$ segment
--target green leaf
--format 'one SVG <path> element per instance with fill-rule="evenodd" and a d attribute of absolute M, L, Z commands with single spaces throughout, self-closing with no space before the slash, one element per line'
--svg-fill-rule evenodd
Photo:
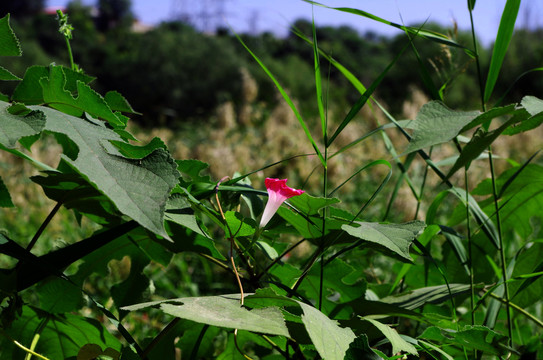
<path fill-rule="evenodd" d="M 354 222 L 355 226 L 349 225 L 343 225 L 342 229 L 352 236 L 359 238 L 369 243 L 375 244 L 385 248 L 389 252 L 397 256 L 404 261 L 412 262 L 409 252 L 409 247 L 419 232 L 423 230 L 426 225 L 421 221 L 414 221 L 409 223 L 399 224 L 388 224 L 361 222 Z"/>
<path fill-rule="evenodd" d="M 521 123 L 511 128 L 506 129 L 503 133 L 505 135 L 513 135 L 533 129 L 537 127 L 543 123 L 543 101 L 535 97 L 531 96 L 526 96 L 521 100 L 522 109 L 517 110 L 517 114 L 516 119 Z"/>
<path fill-rule="evenodd" d="M 543 112 L 543 100 L 533 96 L 526 96 L 521 100 L 521 105 L 525 108 L 528 113 L 533 116 L 539 114 Z"/>
<path fill-rule="evenodd" d="M 0 145 L 13 149 L 16 145 L 17 141 L 23 137 L 34 135 L 39 133 L 44 129 L 46 121 L 44 114 L 40 111 L 31 111 L 27 114 L 23 116 L 15 115 L 9 112 L 10 103 L 0 101 Z"/>
<path fill-rule="evenodd" d="M 511 104 L 503 107 L 496 107 L 483 113 L 478 116 L 472 121 L 461 129 L 459 133 L 462 133 L 471 129 L 479 125 L 488 123 L 495 118 L 511 114 L 515 112 L 516 104 Z"/>
<path fill-rule="evenodd" d="M 0 80 L 8 81 L 12 81 L 21 80 L 20 78 L 16 76 L 6 69 L 0 66 Z"/>
<path fill-rule="evenodd" d="M 487 132 L 483 129 L 479 128 L 470 141 L 463 149 L 459 157 L 445 178 L 450 178 L 455 172 L 464 167 L 469 167 L 472 160 L 478 158 L 480 154 L 487 149 L 501 134 L 504 131 L 515 121 L 514 117 L 507 121 L 498 128 L 494 130 Z"/>
<path fill-rule="evenodd" d="M 179 318 L 219 327 L 251 331 L 259 333 L 284 336 L 290 336 L 281 312 L 277 307 L 271 307 L 249 310 L 241 306 L 239 300 L 239 295 L 225 295 L 221 296 L 194 297 L 174 299 L 140 304 L 124 307 L 123 310 L 132 311 L 150 307 L 159 307 L 163 312 Z"/>
<path fill-rule="evenodd" d="M 496 39 L 494 46 L 484 92 L 484 102 L 486 103 L 490 99 L 500 72 L 510 41 L 512 37 L 521 1 L 522 0 L 507 0 L 502 15 Z"/>
<path fill-rule="evenodd" d="M 467 293 L 470 291 L 470 284 L 450 284 L 448 285 L 440 285 L 421 288 L 390 296 L 381 299 L 381 301 L 389 304 L 393 304 L 411 310 L 419 308 L 428 303 L 433 303 L 438 304 L 449 300 L 451 296 L 455 296 Z"/>
<path fill-rule="evenodd" d="M 102 348 L 111 348 L 119 352 L 121 348 L 121 342 L 110 334 L 100 322 L 73 314 L 53 315 L 24 305 L 22 316 L 15 321 L 9 329 L 3 329 L 7 334 L 29 348 L 36 333 L 41 334 L 34 350 L 50 359 L 75 359 L 81 347 L 89 343 L 96 344 Z M 2 358 L 11 359 L 23 359 L 26 353 L 3 336 L 0 345 Z"/>
<path fill-rule="evenodd" d="M 123 127 L 127 124 L 115 114 L 101 96 L 82 81 L 76 80 L 77 92 L 77 97 L 74 97 L 66 85 L 67 79 L 64 68 L 60 66 L 51 66 L 49 69 L 49 74 L 48 78 L 41 78 L 39 82 L 42 88 L 44 102 L 56 109 L 76 117 L 80 117 L 86 112 L 93 116 L 107 121 L 114 127 Z"/>
<path fill-rule="evenodd" d="M 0 207 L 8 208 L 12 207 L 16 207 L 15 206 L 12 201 L 10 194 L 6 186 L 1 177 L 0 178 Z"/>
<path fill-rule="evenodd" d="M 534 230 L 533 217 L 540 217 L 543 212 L 543 167 L 535 164 L 529 164 L 516 177 L 502 192 L 502 190 L 510 178 L 518 172 L 519 166 L 509 169 L 500 175 L 496 181 L 497 191 L 501 194 L 500 218 L 502 223 L 503 231 L 515 231 L 521 238 L 526 239 L 532 234 Z M 487 214 L 492 214 L 495 210 L 492 200 L 492 189 L 490 179 L 486 179 L 477 186 L 473 191 L 473 195 L 487 195 L 489 199 L 484 202 L 483 208 Z"/>
<path fill-rule="evenodd" d="M 176 160 L 178 167 L 179 172 L 184 175 L 188 175 L 190 177 L 186 181 L 190 180 L 193 182 L 198 182 L 211 183 L 211 178 L 207 175 L 202 175 L 201 172 L 208 168 L 209 164 L 199 160 L 193 159 L 186 160 Z M 189 185 L 189 183 L 186 184 Z"/>
<path fill-rule="evenodd" d="M 449 109 L 442 103 L 438 101 L 431 101 L 423 106 L 417 115 L 414 125 L 414 131 L 410 142 L 405 152 L 408 153 L 438 144 L 449 141 L 458 135 L 462 129 L 481 114 L 477 111 L 457 111 Z"/>
<path fill-rule="evenodd" d="M 351 343 L 355 340 L 356 336 L 350 328 L 343 328 L 338 325 L 336 321 L 332 320 L 317 309 L 312 306 L 299 302 L 303 311 L 302 320 L 309 335 L 312 342 L 322 358 L 328 360 L 343 360 L 345 357 Z"/>
<path fill-rule="evenodd" d="M 541 300 L 541 295 L 543 292 L 543 277 L 540 275 L 527 278 L 527 279 L 509 284 L 510 299 L 517 305 L 523 308 L 525 308 Z M 543 271 L 543 242 L 539 241 L 540 242 L 535 242 L 525 249 L 517 258 L 512 277 L 518 277 L 530 274 L 539 273 Z"/>
<path fill-rule="evenodd" d="M 173 255 L 164 249 L 151 238 L 140 228 L 140 230 L 134 230 L 128 235 L 118 236 L 100 247 L 100 248 L 81 257 L 82 262 L 79 266 L 77 272 L 71 278 L 77 283 L 81 283 L 92 274 L 95 273 L 102 277 L 107 276 L 110 271 L 108 265 L 111 260 L 121 260 L 124 256 L 139 258 L 145 254 L 147 264 L 154 261 L 166 267 Z M 97 236 L 101 236 L 98 232 Z"/>
<path fill-rule="evenodd" d="M 306 192 L 298 196 L 293 197 L 288 200 L 288 203 L 294 207 L 298 211 L 308 216 L 315 215 L 319 215 L 319 210 L 332 205 L 340 202 L 339 198 L 334 198 L 314 197 L 310 195 Z"/>
<path fill-rule="evenodd" d="M 79 152 L 75 160 L 62 157 L 74 170 L 80 174 L 93 186 L 110 199 L 121 213 L 130 217 L 146 228 L 155 233 L 168 238 L 163 225 L 164 210 L 170 192 L 176 184 L 179 175 L 176 169 L 176 165 L 169 153 L 162 149 L 157 149 L 147 156 L 141 159 L 128 159 L 119 155 L 113 155 L 104 150 L 104 145 L 112 140 L 120 142 L 120 137 L 112 130 L 66 114 L 47 108 L 38 106 L 31 108 L 43 111 L 47 117 L 46 130 L 66 135 L 78 148 Z"/>
<path fill-rule="evenodd" d="M 122 155 L 128 158 L 135 159 L 141 159 L 149 155 L 154 151 L 158 149 L 162 149 L 167 150 L 167 147 L 161 139 L 157 137 L 155 137 L 147 144 L 143 146 L 136 146 L 131 144 L 124 141 L 119 141 L 113 140 L 109 142 L 115 146 Z"/>
<path fill-rule="evenodd" d="M 49 67 L 34 65 L 27 69 L 22 80 L 15 89 L 11 100 L 20 102 L 29 105 L 36 105 L 44 103 L 43 91 L 39 81 L 43 78 L 48 79 L 49 77 Z M 94 78 L 84 74 L 77 72 L 65 67 L 62 67 L 65 79 L 64 89 L 72 93 L 76 92 L 77 88 L 77 82 L 81 81 L 86 84 L 90 83 Z"/>
<path fill-rule="evenodd" d="M 224 229 L 228 236 L 239 237 L 246 237 L 251 236 L 255 233 L 257 224 L 251 219 L 244 218 L 240 213 L 232 211 L 227 211 L 225 214 L 225 220 L 228 225 L 228 227 Z M 228 234 L 230 230 L 233 234 Z"/>
<path fill-rule="evenodd" d="M 383 360 L 383 358 L 377 354 L 372 349 L 369 344 L 367 335 L 363 334 L 355 339 L 350 345 L 345 357 L 344 360 Z"/>
<path fill-rule="evenodd" d="M 436 341 L 442 344 L 455 345 L 466 350 L 476 350 L 495 355 L 505 355 L 508 351 L 506 347 L 507 340 L 507 336 L 498 333 L 484 326 L 465 326 L 464 328 L 458 331 L 440 329 L 436 327 L 428 327 L 419 337 L 424 339 Z"/>
<path fill-rule="evenodd" d="M 404 352 L 415 355 L 419 355 L 415 347 L 406 341 L 392 328 L 388 325 L 379 322 L 370 318 L 364 318 L 364 320 L 368 321 L 374 326 L 388 339 L 392 346 L 392 353 L 397 354 L 401 352 Z"/>
<path fill-rule="evenodd" d="M 15 35 L 9 24 L 9 14 L 0 19 L 0 56 L 21 56 L 22 52 L 19 41 Z"/>
<path fill-rule="evenodd" d="M 77 310 L 83 306 L 83 299 L 81 289 L 68 281 L 57 277 L 52 277 L 40 283 L 37 288 L 40 301 L 40 308 L 52 314 L 66 313 Z"/>
<path fill-rule="evenodd" d="M 366 284 L 361 277 L 359 271 L 339 258 L 335 258 L 330 262 L 326 263 L 324 270 L 323 287 L 323 302 L 320 308 L 322 312 L 329 315 L 333 313 L 333 317 L 338 320 L 349 319 L 353 312 L 351 307 L 345 304 L 349 302 L 363 299 L 366 291 Z M 304 295 L 307 299 L 315 299 L 319 298 L 319 292 L 321 276 L 320 271 L 320 266 L 313 266 L 298 291 Z M 327 299 L 330 296 L 334 296 L 334 300 Z M 355 276 L 354 281 L 349 277 Z"/>
<path fill-rule="evenodd" d="M 468 49 L 451 40 L 448 36 L 432 31 L 421 29 L 414 27 L 409 27 L 397 24 L 364 11 L 358 9 L 342 7 L 335 8 L 326 6 L 314 1 L 304 0 L 306 2 L 315 5 L 348 13 L 368 18 L 399 29 L 405 32 L 418 36 L 443 44 L 450 46 L 462 48 L 469 53 L 472 52 Z"/>
<path fill-rule="evenodd" d="M 116 91 L 110 91 L 105 94 L 104 99 L 110 108 L 114 111 L 118 111 L 128 113 L 136 113 L 128 102 L 121 94 Z"/>

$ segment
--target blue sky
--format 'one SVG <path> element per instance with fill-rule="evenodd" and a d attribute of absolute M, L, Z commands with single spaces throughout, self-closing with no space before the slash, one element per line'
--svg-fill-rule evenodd
<path fill-rule="evenodd" d="M 133 11 L 143 23 L 153 24 L 172 19 L 174 14 L 185 13 L 216 14 L 206 20 L 209 27 L 212 23 L 229 24 L 236 32 L 263 31 L 272 31 L 280 36 L 288 34 L 288 25 L 294 20 L 302 17 L 310 19 L 312 14 L 312 6 L 300 0 L 132 0 Z M 428 19 L 452 28 L 454 20 L 458 23 L 459 29 L 469 29 L 469 15 L 465 0 L 322 0 L 321 3 L 335 7 L 348 7 L 360 9 L 394 22 L 410 24 L 423 22 Z M 357 16 L 319 7 L 314 7 L 315 20 L 318 26 L 348 24 L 361 32 L 372 31 L 380 34 L 391 35 L 397 34 L 399 30 L 386 25 Z M 505 5 L 505 0 L 477 0 L 474 15 L 477 33 L 485 45 L 492 43 L 496 35 L 502 11 Z M 543 26 L 543 2 L 539 0 L 523 0 L 519 14 L 518 25 Z M 46 0 L 47 6 L 63 6 L 70 0 Z M 97 0 L 82 0 L 83 4 L 94 5 Z M 205 20 L 200 19 L 201 26 L 205 26 Z M 223 4 L 221 9 L 219 3 Z"/>

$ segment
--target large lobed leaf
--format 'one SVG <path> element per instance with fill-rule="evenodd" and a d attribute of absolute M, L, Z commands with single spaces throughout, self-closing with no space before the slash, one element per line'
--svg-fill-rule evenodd
<path fill-rule="evenodd" d="M 240 305 L 239 296 L 229 295 L 224 296 L 218 296 L 196 297 L 173 299 L 164 301 L 139 304 L 125 307 L 122 310 L 132 311 L 154 306 L 158 306 L 163 312 L 180 318 L 190 320 L 196 322 L 225 328 L 245 330 L 274 335 L 289 336 L 289 333 L 280 310 L 276 307 L 269 307 L 261 309 L 254 309 L 250 311 Z"/>
<path fill-rule="evenodd" d="M 481 114 L 477 111 L 455 111 L 448 108 L 442 103 L 437 101 L 433 101 L 424 105 L 419 112 L 414 123 L 414 131 L 406 153 L 412 152 L 424 148 L 449 141 L 459 134 L 462 129 Z"/>
<path fill-rule="evenodd" d="M 15 148 L 17 141 L 23 137 L 34 135 L 39 133 L 43 130 L 46 121 L 43 112 L 39 111 L 31 111 L 23 116 L 11 113 L 8 109 L 12 105 L 6 102 L 0 101 L 0 145 L 10 149 Z"/>
<path fill-rule="evenodd" d="M 254 294 L 249 294 L 246 298 L 246 304 L 253 309 L 240 306 L 239 294 L 215 296 L 184 298 L 174 299 L 145 303 L 124 307 L 123 310 L 130 311 L 136 311 L 151 307 L 157 307 L 165 313 L 195 322 L 214 326 L 296 338 L 297 332 L 290 332 L 290 327 L 287 328 L 283 313 L 278 307 L 289 306 L 299 307 L 303 314 L 299 317 L 290 314 L 289 318 L 297 317 L 296 322 L 303 323 L 306 331 L 305 338 L 309 337 L 322 358 L 329 360 L 340 360 L 344 359 L 351 344 L 355 340 L 356 336 L 350 328 L 343 328 L 320 311 L 312 306 L 274 293 L 271 289 L 260 289 Z"/>
<path fill-rule="evenodd" d="M 65 114 L 42 106 L 36 106 L 32 109 L 42 111 L 47 117 L 45 130 L 65 136 L 63 146 L 72 149 L 68 155 L 63 155 L 63 160 L 93 186 L 109 198 L 121 213 L 130 217 L 149 230 L 164 237 L 168 237 L 163 225 L 165 205 L 171 190 L 177 183 L 178 175 L 175 162 L 164 149 L 158 148 L 148 155 L 140 159 L 130 159 L 121 155 L 108 141 L 121 141 L 121 137 L 100 122 L 92 122 Z"/>

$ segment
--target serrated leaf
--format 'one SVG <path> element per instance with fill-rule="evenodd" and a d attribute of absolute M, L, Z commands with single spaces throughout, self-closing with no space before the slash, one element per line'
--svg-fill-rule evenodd
<path fill-rule="evenodd" d="M 252 331 L 259 333 L 284 336 L 290 336 L 281 312 L 278 307 L 271 307 L 249 310 L 241 306 L 239 300 L 239 295 L 225 295 L 221 296 L 195 297 L 174 299 L 157 302 L 153 302 L 140 304 L 124 307 L 123 310 L 130 311 L 138 310 L 149 307 L 158 307 L 165 313 L 181 318 L 201 323 L 225 328 Z"/>
<path fill-rule="evenodd" d="M 119 156 L 112 155 L 105 151 L 103 144 L 112 140 L 121 141 L 120 137 L 113 131 L 103 126 L 98 126 L 83 119 L 74 117 L 45 107 L 38 106 L 31 108 L 43 111 L 47 117 L 46 130 L 56 133 L 64 134 L 77 145 L 79 152 L 75 161 L 64 156 L 63 159 L 88 181 L 92 185 L 110 199 L 121 213 L 130 217 L 149 230 L 168 239 L 163 223 L 165 206 L 171 189 L 177 184 L 178 174 L 175 163 L 168 152 L 161 149 L 157 149 L 147 156 L 141 159 L 129 159 Z"/>
<path fill-rule="evenodd" d="M 137 159 L 141 159 L 149 155 L 157 149 L 162 149 L 167 150 L 167 147 L 163 141 L 159 138 L 155 137 L 147 144 L 143 146 L 136 146 L 131 144 L 124 141 L 110 141 L 111 144 L 115 146 L 118 150 L 120 154 L 128 158 Z"/>
<path fill-rule="evenodd" d="M 25 116 L 13 115 L 8 111 L 10 104 L 5 102 L 0 102 L 0 144 L 10 149 L 15 148 L 17 141 L 23 137 L 34 135 L 39 133 L 44 129 L 46 120 L 42 111 L 32 111 Z"/>
<path fill-rule="evenodd" d="M 1 66 L 0 67 L 0 80 L 8 81 L 12 81 L 21 80 L 20 78 L 16 76 L 6 69 Z"/>
<path fill-rule="evenodd" d="M 19 42 L 9 24 L 9 19 L 10 17 L 8 13 L 7 15 L 0 19 L 0 56 L 21 56 L 22 52 Z"/>
<path fill-rule="evenodd" d="M 373 243 L 385 248 L 390 252 L 404 261 L 412 262 L 409 252 L 409 248 L 418 233 L 426 226 L 424 222 L 420 221 L 414 221 L 409 223 L 399 224 L 388 224 L 361 222 L 354 222 L 355 226 L 351 225 L 343 225 L 342 229 L 352 236 L 359 238 L 369 243 Z"/>
<path fill-rule="evenodd" d="M 39 332 L 40 337 L 34 350 L 50 359 L 75 359 L 81 347 L 89 343 L 96 344 L 103 348 L 111 348 L 117 351 L 121 350 L 121 343 L 112 335 L 98 321 L 71 314 L 52 315 L 24 305 L 22 316 L 15 321 L 10 329 L 3 329 L 8 334 L 21 343 L 30 346 L 35 334 Z M 2 336 L 1 350 L 3 359 L 23 359 L 27 353 Z"/>
<path fill-rule="evenodd" d="M 395 330 L 388 325 L 379 322 L 373 319 L 369 318 L 364 318 L 364 320 L 368 321 L 374 326 L 388 339 L 392 346 L 392 353 L 397 354 L 400 352 L 404 352 L 415 355 L 418 355 L 416 348 L 403 339 Z"/>
<path fill-rule="evenodd" d="M 29 105 L 36 105 L 44 103 L 44 100 L 42 88 L 40 84 L 40 79 L 45 78 L 49 78 L 49 67 L 34 65 L 27 69 L 22 80 L 15 89 L 12 96 L 12 100 L 20 102 Z M 64 89 L 72 94 L 77 91 L 77 82 L 81 81 L 86 84 L 90 83 L 94 78 L 87 75 L 76 72 L 68 68 L 62 67 L 63 72 L 65 76 L 65 82 Z"/>
<path fill-rule="evenodd" d="M 416 117 L 414 124 L 414 131 L 411 140 L 405 153 L 409 153 L 424 148 L 449 141 L 459 134 L 462 129 L 481 114 L 477 111 L 459 111 L 451 110 L 442 103 L 438 101 L 432 101 L 422 106 Z"/>
<path fill-rule="evenodd" d="M 90 114 L 94 117 L 108 121 L 113 127 L 126 126 L 125 122 L 117 117 L 102 97 L 82 81 L 76 80 L 77 94 L 75 98 L 66 86 L 67 82 L 65 72 L 62 66 L 50 66 L 49 71 L 49 77 L 38 80 L 42 89 L 44 102 L 56 109 L 73 116 L 80 117 L 86 112 Z"/>
<path fill-rule="evenodd" d="M 115 91 L 110 91 L 105 94 L 104 98 L 109 107 L 114 111 L 118 111 L 128 113 L 136 113 L 126 99 L 119 92 Z"/>
<path fill-rule="evenodd" d="M 332 320 L 317 309 L 309 305 L 300 302 L 299 304 L 303 311 L 302 320 L 309 335 L 315 347 L 323 359 L 330 360 L 343 360 L 345 357 L 351 343 L 355 340 L 356 336 L 350 328 L 343 328 L 338 325 L 336 321 Z"/>
<path fill-rule="evenodd" d="M 210 183 L 211 181 L 210 177 L 206 175 L 201 175 L 201 172 L 209 167 L 209 164 L 199 160 L 193 159 L 188 159 L 186 160 L 178 160 L 176 161 L 178 165 L 178 169 L 183 175 L 188 175 L 193 182 L 199 182 Z"/>

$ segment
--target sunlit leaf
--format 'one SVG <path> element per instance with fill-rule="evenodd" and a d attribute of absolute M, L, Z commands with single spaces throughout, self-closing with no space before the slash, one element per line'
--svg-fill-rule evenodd
<path fill-rule="evenodd" d="M 250 311 L 240 305 L 239 296 L 229 295 L 219 296 L 196 297 L 172 299 L 164 301 L 145 303 L 124 307 L 123 310 L 132 311 L 139 310 L 150 307 L 158 307 L 165 313 L 181 318 L 201 323 L 225 328 L 245 330 L 274 335 L 289 336 L 289 333 L 284 321 L 281 311 L 276 307 L 270 307 L 259 309 L 254 309 Z"/>
<path fill-rule="evenodd" d="M 114 131 L 79 118 L 73 117 L 48 108 L 39 106 L 33 108 L 44 112 L 47 117 L 46 130 L 66 135 L 77 147 L 79 151 L 76 159 L 63 158 L 74 170 L 83 176 L 90 184 L 109 198 L 115 205 L 120 212 L 130 217 L 146 228 L 167 238 L 163 225 L 164 209 L 171 189 L 177 184 L 178 174 L 175 163 L 169 154 L 162 149 L 157 149 L 147 156 L 141 159 L 128 159 L 119 155 L 112 155 L 105 150 L 103 144 L 111 140 L 120 141 L 121 139 Z"/>
<path fill-rule="evenodd" d="M 477 111 L 456 111 L 448 108 L 442 103 L 435 100 L 424 105 L 418 113 L 414 123 L 414 131 L 408 147 L 405 152 L 408 153 L 424 148 L 449 141 L 459 134 L 462 129 L 481 114 Z"/>
<path fill-rule="evenodd" d="M 1 145 L 7 148 L 14 148 L 18 140 L 22 138 L 40 133 L 45 126 L 46 119 L 44 113 L 40 111 L 31 111 L 26 114 L 21 116 L 12 114 L 8 110 L 11 104 L 0 101 L 0 145 Z"/>

